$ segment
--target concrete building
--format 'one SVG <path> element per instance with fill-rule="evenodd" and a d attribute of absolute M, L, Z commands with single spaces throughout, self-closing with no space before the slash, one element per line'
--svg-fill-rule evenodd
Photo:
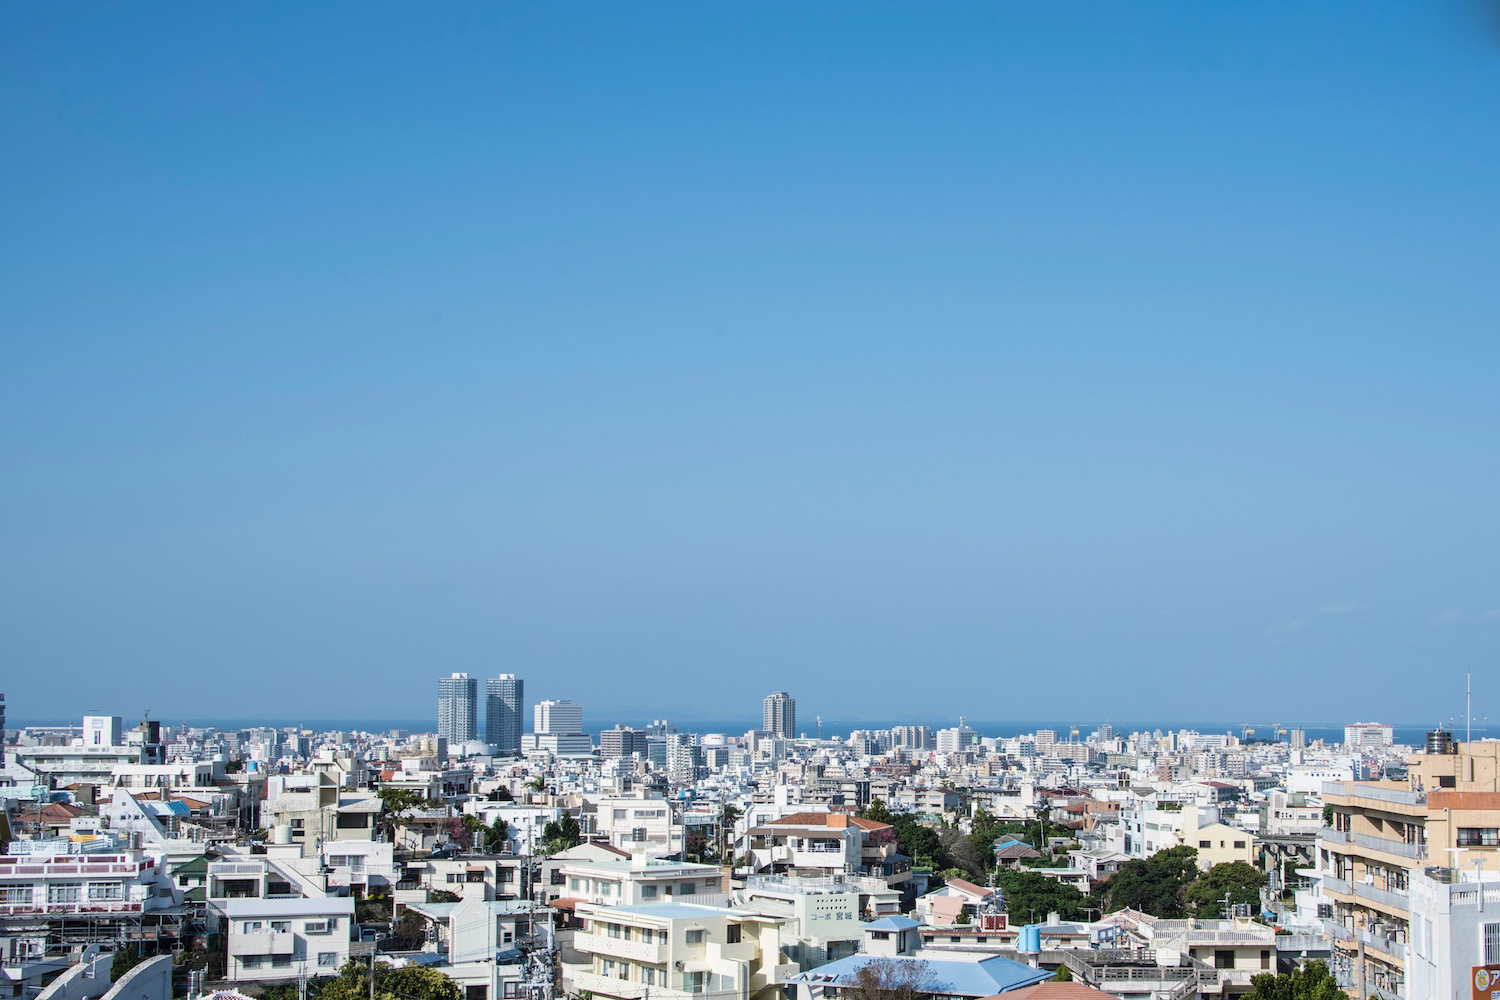
<path fill-rule="evenodd" d="M 712 865 L 650 859 L 638 852 L 626 860 L 579 861 L 562 864 L 558 870 L 565 884 L 565 898 L 600 905 L 642 905 L 666 902 L 691 902 L 712 905 L 728 905 L 727 882 L 724 870 Z"/>
<path fill-rule="evenodd" d="M 783 917 L 781 948 L 787 959 L 803 971 L 855 954 L 861 948 L 861 911 L 859 887 L 852 883 L 781 876 L 750 876 L 744 888 L 733 893 L 736 907 Z"/>
<path fill-rule="evenodd" d="M 1407 978 L 1405 995 L 1413 1000 L 1441 1000 L 1468 995 L 1487 997 L 1500 988 L 1500 918 L 1500 872 L 1432 867 L 1414 872 L 1410 885 L 1410 936 L 1407 947 Z"/>
<path fill-rule="evenodd" d="M 513 674 L 502 674 L 487 681 L 486 704 L 486 742 L 491 745 L 497 754 L 516 754 L 520 752 L 522 736 L 524 732 L 524 681 Z"/>
<path fill-rule="evenodd" d="M 578 906 L 585 927 L 573 940 L 582 962 L 564 966 L 565 988 L 620 1000 L 640 1000 L 645 997 L 684 1000 L 706 996 L 739 998 L 743 1000 L 774 1000 L 779 997 L 779 983 L 798 970 L 780 954 L 780 917 L 750 911 L 677 903 L 651 905 Z"/>
<path fill-rule="evenodd" d="M 786 739 L 796 738 L 796 714 L 795 701 L 787 692 L 779 691 L 767 696 L 763 701 L 763 732 Z"/>
<path fill-rule="evenodd" d="M 227 900 L 227 978 L 232 981 L 289 979 L 298 975 L 331 976 L 348 960 L 355 902 L 352 897 L 325 897 L 321 898 L 234 898 Z"/>
<path fill-rule="evenodd" d="M 478 738 L 477 715 L 478 694 L 477 680 L 464 673 L 455 672 L 439 681 L 438 718 L 438 735 L 447 740 L 449 746 L 454 747 Z"/>
<path fill-rule="evenodd" d="M 1393 726 L 1376 723 L 1355 723 L 1344 726 L 1344 744 L 1351 748 L 1379 747 L 1393 745 Z"/>

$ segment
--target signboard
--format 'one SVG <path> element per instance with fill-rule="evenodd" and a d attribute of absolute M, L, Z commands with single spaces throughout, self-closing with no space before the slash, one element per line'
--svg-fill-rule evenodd
<path fill-rule="evenodd" d="M 1471 971 L 1472 1000 L 1500 1000 L 1500 963 L 1473 967 Z"/>

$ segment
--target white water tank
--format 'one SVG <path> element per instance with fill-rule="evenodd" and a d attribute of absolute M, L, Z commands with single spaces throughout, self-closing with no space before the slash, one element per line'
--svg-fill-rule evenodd
<path fill-rule="evenodd" d="M 274 826 L 273 830 L 272 843 L 276 845 L 289 845 L 293 844 L 293 831 L 290 825 L 283 824 Z"/>

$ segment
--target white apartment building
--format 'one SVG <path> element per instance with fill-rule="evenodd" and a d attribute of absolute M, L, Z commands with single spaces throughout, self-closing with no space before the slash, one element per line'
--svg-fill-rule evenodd
<path fill-rule="evenodd" d="M 643 850 L 656 855 L 675 854 L 683 848 L 684 827 L 675 821 L 670 803 L 665 799 L 642 794 L 604 797 L 597 801 L 591 833 L 604 836 L 611 845 L 628 851 Z"/>
<path fill-rule="evenodd" d="M 563 864 L 559 868 L 560 877 L 565 881 L 567 898 L 600 905 L 639 905 L 678 901 L 724 905 L 727 900 L 724 870 L 712 865 L 650 859 L 638 852 L 627 861 L 580 861 Z"/>
<path fill-rule="evenodd" d="M 1500 872 L 1468 871 L 1449 868 L 1431 868 L 1413 871 L 1410 881 L 1410 915 L 1408 939 L 1404 951 L 1406 973 L 1405 996 L 1411 1000 L 1440 1000 L 1467 995 L 1488 997 L 1500 988 L 1500 919 Z"/>
<path fill-rule="evenodd" d="M 675 903 L 637 906 L 598 906 L 584 903 L 577 908 L 585 929 L 575 936 L 574 946 L 584 961 L 564 967 L 564 983 L 569 992 L 585 991 L 618 1000 L 645 999 L 686 1000 L 708 996 L 746 1000 L 772 1000 L 780 996 L 778 983 L 798 970 L 794 964 L 784 962 L 780 949 L 780 917 L 736 909 Z"/>
<path fill-rule="evenodd" d="M 350 896 L 304 899 L 229 899 L 227 905 L 227 978 L 233 981 L 286 979 L 299 975 L 332 976 L 348 960 L 355 900 Z"/>
<path fill-rule="evenodd" d="M 782 876 L 750 876 L 744 888 L 733 893 L 736 908 L 775 915 L 784 919 L 781 929 L 781 949 L 788 961 L 805 970 L 854 954 L 859 950 L 862 930 L 860 894 L 857 884 Z"/>

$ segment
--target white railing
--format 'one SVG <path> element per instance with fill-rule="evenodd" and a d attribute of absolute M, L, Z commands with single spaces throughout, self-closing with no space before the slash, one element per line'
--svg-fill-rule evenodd
<path fill-rule="evenodd" d="M 1357 845 L 1375 850 L 1379 850 L 1413 859 L 1425 859 L 1427 855 L 1425 844 L 1417 844 L 1364 834 L 1354 833 L 1353 842 Z"/>
<path fill-rule="evenodd" d="M 1353 888 L 1356 895 L 1397 909 L 1409 910 L 1409 896 L 1405 893 L 1380 888 L 1362 883 L 1355 883 Z"/>

